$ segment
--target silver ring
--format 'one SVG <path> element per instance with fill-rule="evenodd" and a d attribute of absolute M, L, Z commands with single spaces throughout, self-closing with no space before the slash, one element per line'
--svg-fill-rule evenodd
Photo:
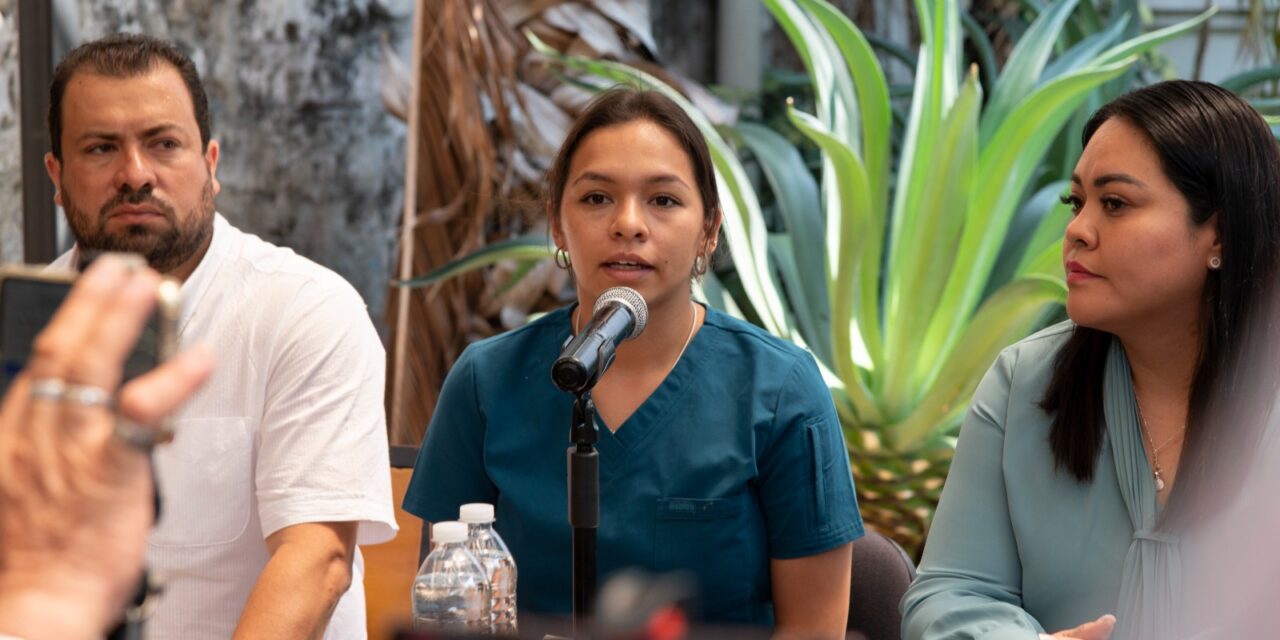
<path fill-rule="evenodd" d="M 33 399 L 37 399 L 55 401 L 61 401 L 65 398 L 67 390 L 67 384 L 64 380 L 57 378 L 44 378 L 33 380 L 30 389 L 30 395 Z"/>
<path fill-rule="evenodd" d="M 149 453 L 155 446 L 171 442 L 174 437 L 174 432 L 166 426 L 154 429 L 145 427 L 124 418 L 117 418 L 113 431 L 113 436 L 129 447 L 144 453 Z"/>
<path fill-rule="evenodd" d="M 64 391 L 63 400 L 87 408 L 94 408 L 99 407 L 109 409 L 114 408 L 114 399 L 111 392 L 101 387 L 89 385 L 67 384 Z"/>

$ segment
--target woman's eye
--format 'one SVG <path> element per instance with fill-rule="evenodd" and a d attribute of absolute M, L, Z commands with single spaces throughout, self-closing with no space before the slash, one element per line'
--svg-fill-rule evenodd
<path fill-rule="evenodd" d="M 1124 201 L 1115 197 L 1102 197 L 1100 200 L 1104 210 L 1110 213 L 1115 213 L 1126 206 Z"/>
<path fill-rule="evenodd" d="M 1077 215 L 1080 211 L 1083 205 L 1083 203 L 1081 199 L 1073 194 L 1061 195 L 1059 199 L 1062 204 L 1069 206 L 1073 215 Z"/>
<path fill-rule="evenodd" d="M 680 202 L 671 196 L 663 195 L 658 195 L 653 200 L 654 204 L 662 208 L 669 208 L 679 206 Z"/>
<path fill-rule="evenodd" d="M 588 205 L 597 206 L 605 204 L 609 201 L 604 194 L 594 192 L 588 194 L 582 198 L 581 202 Z"/>

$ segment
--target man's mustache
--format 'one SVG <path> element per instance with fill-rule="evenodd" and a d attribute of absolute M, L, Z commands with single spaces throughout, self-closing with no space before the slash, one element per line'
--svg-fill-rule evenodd
<path fill-rule="evenodd" d="M 148 190 L 120 192 L 100 209 L 100 219 L 105 221 L 108 214 L 114 209 L 123 205 L 137 205 L 148 204 L 158 209 L 165 218 L 171 221 L 175 219 L 175 211 L 169 204 L 156 197 Z"/>

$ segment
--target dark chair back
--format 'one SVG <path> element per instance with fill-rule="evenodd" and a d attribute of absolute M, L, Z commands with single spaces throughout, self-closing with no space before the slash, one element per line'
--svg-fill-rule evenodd
<path fill-rule="evenodd" d="M 858 632 L 868 640 L 901 640 L 901 616 L 899 610 L 899 602 L 915 576 L 915 567 L 910 558 L 896 542 L 875 531 L 867 531 L 865 535 L 853 543 L 853 563 L 848 630 Z"/>

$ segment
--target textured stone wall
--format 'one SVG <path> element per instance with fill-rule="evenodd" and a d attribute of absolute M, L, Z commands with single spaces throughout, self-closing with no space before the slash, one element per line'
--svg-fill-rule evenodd
<path fill-rule="evenodd" d="M 412 0 L 281 0 L 233 2 L 218 0 L 75 0 L 76 16 L 58 15 L 82 41 L 118 31 L 142 32 L 176 41 L 189 52 L 202 75 L 210 99 L 214 134 L 222 145 L 218 175 L 223 188 L 217 208 L 236 225 L 330 267 L 352 282 L 365 298 L 380 329 L 402 200 L 405 126 L 384 111 L 381 100 L 380 37 L 405 57 L 411 44 Z"/>
<path fill-rule="evenodd" d="M 21 261 L 23 257 L 22 207 L 20 95 L 16 8 L 17 0 L 0 0 L 0 264 Z"/>

